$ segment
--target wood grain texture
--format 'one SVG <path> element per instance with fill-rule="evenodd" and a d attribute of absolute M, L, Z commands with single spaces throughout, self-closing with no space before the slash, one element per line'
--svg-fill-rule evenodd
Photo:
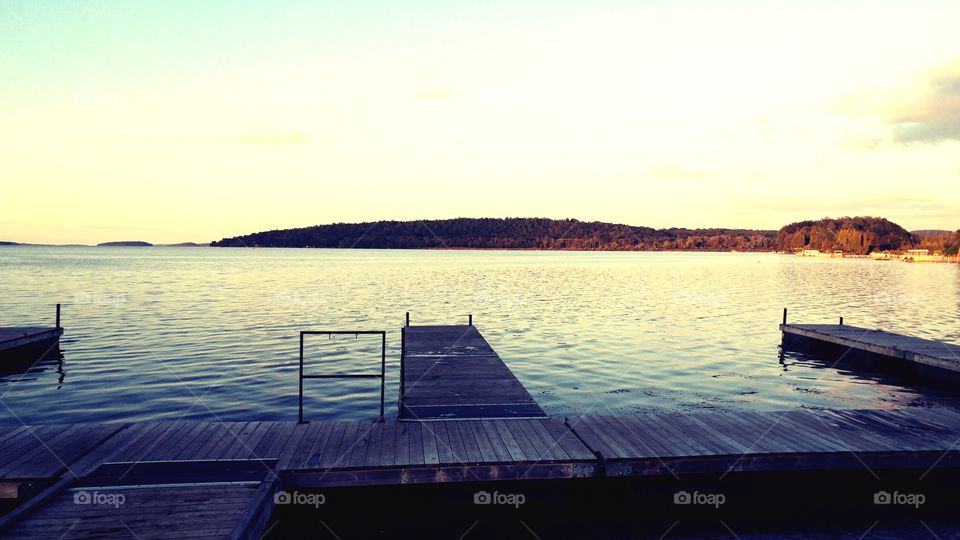
<path fill-rule="evenodd" d="M 403 375 L 403 393 L 400 400 L 399 418 L 403 420 L 467 419 L 488 418 L 537 418 L 547 416 L 521 383 L 474 326 L 407 326 L 405 330 L 405 347 Z M 473 445 L 469 444 L 464 451 L 474 451 Z M 478 446 L 476 451 L 490 450 Z"/>
<path fill-rule="evenodd" d="M 960 448 L 955 444 L 960 430 L 960 413 L 947 409 L 904 408 L 893 410 L 819 410 L 712 412 L 685 414 L 661 413 L 619 417 L 587 415 L 568 418 L 567 425 L 589 449 L 600 453 L 609 476 L 657 476 L 662 475 L 724 473 L 734 471 L 780 471 L 885 468 L 926 468 L 931 466 L 956 467 L 960 461 Z"/>

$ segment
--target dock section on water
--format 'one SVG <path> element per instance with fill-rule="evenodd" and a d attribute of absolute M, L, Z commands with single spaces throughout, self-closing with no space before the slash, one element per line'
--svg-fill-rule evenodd
<path fill-rule="evenodd" d="M 63 329 L 60 324 L 60 305 L 56 304 L 56 322 L 54 327 L 31 326 L 9 327 L 0 327 L 0 359 L 14 361 L 35 361 L 45 356 L 57 348 L 59 344 L 59 339 L 63 333 Z"/>
<path fill-rule="evenodd" d="M 1 327 L 0 332 L 0 358 L 16 360 L 37 360 L 55 349 L 58 345 L 59 339 L 63 332 L 63 328 L 35 327 Z"/>
<path fill-rule="evenodd" d="M 960 412 L 945 408 L 905 408 L 890 410 L 817 410 L 662 413 L 619 416 L 587 415 L 564 418 L 547 417 L 474 326 L 408 326 L 403 331 L 400 419 L 384 421 L 339 421 L 165 422 L 47 426 L 0 426 L 0 497 L 21 504 L 0 518 L 0 538 L 53 538 L 129 536 L 140 538 L 257 538 L 267 530 L 276 505 L 285 503 L 283 491 L 334 489 L 344 487 L 538 480 L 678 478 L 688 475 L 825 470 L 917 469 L 926 474 L 935 468 L 960 468 Z M 784 334 L 795 329 L 814 332 L 805 325 L 783 325 Z M 872 347 L 890 346 L 874 339 L 864 342 Z M 913 347 L 910 352 L 929 354 L 929 348 Z"/>
<path fill-rule="evenodd" d="M 851 351 L 855 351 L 925 366 L 929 366 L 954 372 L 960 372 L 960 346 L 956 345 L 883 331 L 842 324 L 780 324 L 785 344 L 811 344 L 825 346 L 840 350 L 841 354 Z"/>
<path fill-rule="evenodd" d="M 405 326 L 403 330 L 401 361 L 401 381 L 399 407 L 399 419 L 404 420 L 465 419 L 470 418 L 541 418 L 547 416 L 526 389 L 475 327 L 470 324 L 459 326 Z"/>

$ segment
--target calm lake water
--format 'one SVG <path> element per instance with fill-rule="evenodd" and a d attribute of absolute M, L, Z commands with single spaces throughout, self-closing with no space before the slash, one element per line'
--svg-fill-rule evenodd
<path fill-rule="evenodd" d="M 960 267 L 851 259 L 816 259 L 768 254 L 323 250 L 182 248 L 83 248 L 0 247 L 0 326 L 53 325 L 55 302 L 63 303 L 63 362 L 45 361 L 29 371 L 0 374 L 0 421 L 39 423 L 189 419 L 258 420 L 296 419 L 297 408 L 298 331 L 309 329 L 387 330 L 387 409 L 395 417 L 401 328 L 405 311 L 410 311 L 413 324 L 462 324 L 472 312 L 475 324 L 549 414 L 624 413 L 657 410 L 780 410 L 796 406 L 856 408 L 953 404 L 950 394 L 921 383 L 797 353 L 780 354 L 778 324 L 786 305 L 794 322 L 832 322 L 843 315 L 847 323 L 960 343 Z M 374 419 L 380 402 L 376 380 L 306 380 L 307 418 Z M 367 371 L 379 368 L 379 339 L 316 337 L 307 340 L 308 372 Z"/>

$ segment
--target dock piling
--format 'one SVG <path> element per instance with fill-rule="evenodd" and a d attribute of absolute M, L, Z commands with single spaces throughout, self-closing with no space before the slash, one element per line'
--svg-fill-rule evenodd
<path fill-rule="evenodd" d="M 783 309 L 783 313 L 782 324 L 786 325 L 787 323 L 787 315 L 788 311 L 786 307 Z"/>
<path fill-rule="evenodd" d="M 408 310 L 406 313 L 405 327 L 406 326 L 410 326 L 410 314 Z"/>
<path fill-rule="evenodd" d="M 839 325 L 841 325 L 841 327 L 844 323 L 844 319 L 841 315 L 841 317 L 839 317 Z"/>
<path fill-rule="evenodd" d="M 468 314 L 468 326 L 473 326 L 473 323 L 472 314 Z"/>
<path fill-rule="evenodd" d="M 61 329 L 61 304 L 57 302 L 56 307 L 56 315 L 55 328 L 59 329 L 60 327 Z"/>

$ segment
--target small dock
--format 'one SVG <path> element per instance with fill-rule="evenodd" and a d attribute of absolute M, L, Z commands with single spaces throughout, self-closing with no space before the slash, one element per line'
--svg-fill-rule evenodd
<path fill-rule="evenodd" d="M 63 333 L 63 329 L 60 324 L 60 304 L 56 304 L 56 322 L 54 327 L 31 326 L 11 327 L 0 327 L 0 359 L 8 361 L 21 362 L 26 361 L 33 362 L 45 356 L 57 348 L 59 344 L 59 340 Z"/>
<path fill-rule="evenodd" d="M 63 328 L 37 327 L 0 327 L 0 357 L 5 358 L 9 357 L 14 358 L 18 357 L 31 358 L 55 347 L 63 333 Z"/>
<path fill-rule="evenodd" d="M 546 414 L 473 324 L 450 326 L 405 326 L 403 330 L 401 364 L 401 382 L 399 406 L 399 419 L 405 420 L 469 419 L 498 418 L 544 418 Z"/>
<path fill-rule="evenodd" d="M 857 351 L 909 363 L 937 368 L 954 372 L 960 372 L 960 346 L 956 345 L 883 331 L 842 324 L 784 324 L 779 325 L 786 344 L 811 344 L 837 349 L 842 353 L 849 351 Z"/>

